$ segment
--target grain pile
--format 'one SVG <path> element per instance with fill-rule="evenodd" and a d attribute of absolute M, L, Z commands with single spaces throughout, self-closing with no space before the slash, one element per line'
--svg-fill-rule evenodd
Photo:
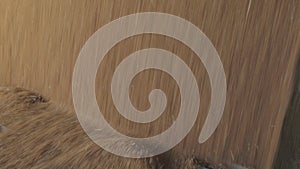
<path fill-rule="evenodd" d="M 103 169 L 118 168 L 141 168 L 145 169 L 152 168 L 160 168 L 156 160 L 142 159 L 126 159 L 109 154 L 91 141 L 81 128 L 74 113 L 71 113 L 56 106 L 48 100 L 39 94 L 18 88 L 0 88 L 0 122 L 1 126 L 0 147 L 1 151 L 0 156 L 0 168 L 86 168 L 99 168 Z"/>
<path fill-rule="evenodd" d="M 0 88 L 0 168 L 29 168 L 38 169 L 53 168 L 57 169 L 64 168 L 88 168 L 111 169 L 122 169 L 126 168 L 133 169 L 156 169 L 169 168 L 168 165 L 177 168 L 191 169 L 198 168 L 203 165 L 194 158 L 189 158 L 184 162 L 180 162 L 176 164 L 167 158 L 161 159 L 157 158 L 141 159 L 127 159 L 113 155 L 103 150 L 89 139 L 82 129 L 76 117 L 75 113 L 70 112 L 56 105 L 41 95 L 21 88 Z M 202 167 L 206 169 L 207 165 Z"/>

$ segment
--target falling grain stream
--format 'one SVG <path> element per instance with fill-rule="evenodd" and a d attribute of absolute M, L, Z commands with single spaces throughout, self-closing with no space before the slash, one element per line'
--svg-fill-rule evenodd
<path fill-rule="evenodd" d="M 0 145 L 0 168 L 7 167 L 64 168 L 68 167 L 81 168 L 144 168 L 149 167 L 155 168 L 171 166 L 181 168 L 187 167 L 190 159 L 194 157 L 200 160 L 206 161 L 215 166 L 221 164 L 229 168 L 236 164 L 249 168 L 268 169 L 274 167 L 277 152 L 285 152 L 279 148 L 282 125 L 295 88 L 294 84 L 300 43 L 300 1 L 296 0 L 176 0 L 170 1 L 150 0 L 146 1 L 136 0 L 12 0 L 0 0 L 0 87 L 0 122 L 1 126 Z M 113 73 L 120 62 L 130 54 L 141 49 L 152 48 L 164 49 L 177 55 L 189 66 L 197 81 L 201 98 L 201 104 L 195 125 L 185 139 L 171 150 L 157 157 L 149 159 L 128 159 L 116 156 L 104 151 L 90 140 L 82 130 L 76 116 L 72 100 L 72 76 L 75 63 L 81 49 L 90 36 L 107 23 L 120 17 L 139 12 L 160 12 L 172 14 L 188 20 L 204 32 L 218 51 L 227 78 L 227 99 L 222 119 L 214 134 L 204 144 L 199 144 L 197 139 L 206 118 L 210 103 L 211 88 L 207 72 L 195 53 L 180 41 L 169 37 L 153 34 L 145 34 L 133 36 L 122 41 L 109 50 L 99 67 L 96 79 L 96 96 L 101 111 L 110 125 L 120 132 L 133 137 L 146 137 L 153 136 L 167 129 L 177 117 L 180 106 L 180 92 L 175 80 L 167 73 L 154 69 L 149 69 L 138 74 L 132 81 L 129 93 L 132 104 L 139 110 L 147 110 L 150 106 L 147 98 L 151 90 L 158 88 L 164 91 L 168 101 L 166 109 L 160 118 L 150 123 L 144 124 L 133 123 L 120 115 L 114 105 L 110 88 Z M 21 87 L 31 91 L 25 90 L 13 87 Z"/>

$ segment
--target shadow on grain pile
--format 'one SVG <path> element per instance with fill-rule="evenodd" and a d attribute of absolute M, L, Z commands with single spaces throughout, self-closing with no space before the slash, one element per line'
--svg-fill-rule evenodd
<path fill-rule="evenodd" d="M 36 93 L 20 88 L 0 88 L 0 151 L 0 168 L 34 168 L 38 169 L 45 168 L 89 168 L 112 169 L 121 169 L 125 168 L 140 169 L 155 169 L 170 168 L 163 165 L 162 162 L 171 164 L 170 160 L 163 157 L 159 158 L 139 159 L 128 159 L 116 156 L 108 153 L 92 142 L 84 132 L 77 120 L 75 113 L 69 112 L 56 106 L 47 99 Z M 205 169 L 210 167 L 203 166 L 194 159 L 190 159 L 178 168 L 191 169 Z"/>

